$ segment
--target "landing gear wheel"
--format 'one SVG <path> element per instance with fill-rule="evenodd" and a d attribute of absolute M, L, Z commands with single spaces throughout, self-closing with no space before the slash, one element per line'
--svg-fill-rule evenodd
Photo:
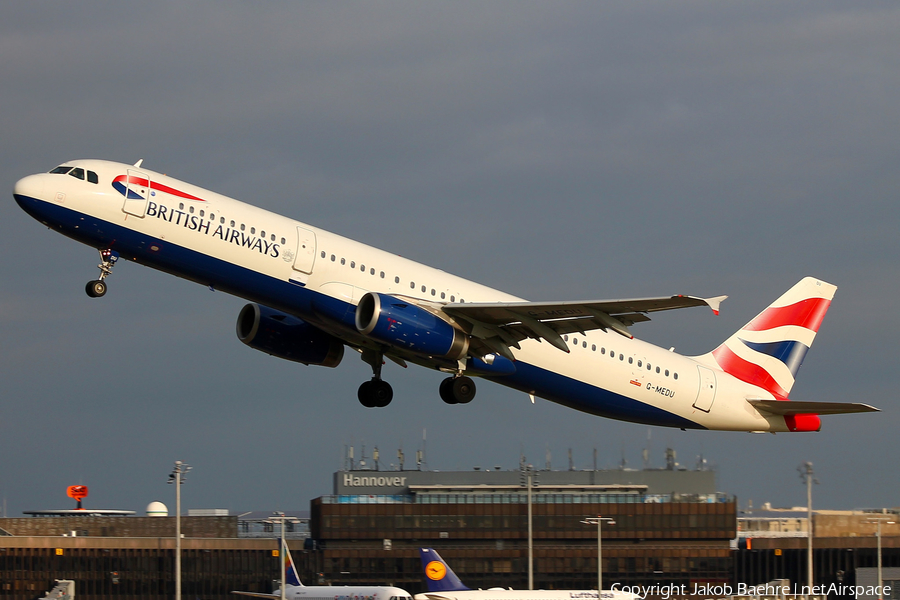
<path fill-rule="evenodd" d="M 447 404 L 457 404 L 458 402 L 453 395 L 452 389 L 454 378 L 449 377 L 441 381 L 439 389 L 440 398 Z"/>
<path fill-rule="evenodd" d="M 107 291 L 107 286 L 105 282 L 101 280 L 94 280 L 87 283 L 85 289 L 88 296 L 93 298 L 97 298 L 101 297 L 105 295 Z"/>
<path fill-rule="evenodd" d="M 442 381 L 439 390 L 440 395 L 443 401 L 449 404 L 464 404 L 469 402 L 475 397 L 476 389 L 475 385 L 471 378 L 464 376 L 448 378 Z"/>
<path fill-rule="evenodd" d="M 388 406 L 392 400 L 393 394 L 392 387 L 387 382 L 377 379 L 372 379 L 361 384 L 358 391 L 358 398 L 361 404 L 367 408 L 379 408 Z"/>

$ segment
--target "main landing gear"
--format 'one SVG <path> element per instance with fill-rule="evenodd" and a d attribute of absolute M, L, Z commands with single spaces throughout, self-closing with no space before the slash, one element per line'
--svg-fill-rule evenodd
<path fill-rule="evenodd" d="M 381 373 L 384 362 L 384 353 L 372 350 L 363 350 L 361 359 L 372 367 L 373 373 L 372 379 L 361 384 L 358 390 L 358 399 L 363 406 L 368 408 L 385 407 L 390 403 L 393 397 L 391 385 L 381 379 Z M 470 378 L 459 373 L 456 375 L 445 379 L 440 383 L 439 393 L 443 401 L 448 404 L 465 404 L 469 402 L 475 397 L 476 391 L 475 382 Z"/>
<path fill-rule="evenodd" d="M 369 364 L 373 370 L 373 375 L 372 379 L 361 384 L 358 391 L 358 399 L 363 406 L 368 408 L 385 407 L 391 402 L 393 395 L 392 387 L 386 382 L 381 379 L 381 374 L 384 358 L 381 352 L 366 350 L 362 352 L 362 360 Z"/>
<path fill-rule="evenodd" d="M 476 392 L 476 388 L 472 379 L 466 376 L 459 375 L 454 377 L 448 377 L 441 382 L 439 390 L 440 396 L 445 403 L 450 404 L 464 404 L 470 402 L 474 397 Z"/>
<path fill-rule="evenodd" d="M 100 273 L 99 279 L 90 281 L 86 285 L 85 289 L 88 296 L 94 298 L 98 298 L 104 296 L 107 291 L 107 285 L 104 280 L 110 275 L 113 267 L 119 258 L 119 254 L 111 249 L 104 249 L 99 251 L 101 258 L 101 262 L 98 266 Z"/>

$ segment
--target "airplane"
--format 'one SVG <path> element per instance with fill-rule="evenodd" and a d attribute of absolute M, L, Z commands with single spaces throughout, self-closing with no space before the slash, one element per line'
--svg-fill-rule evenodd
<path fill-rule="evenodd" d="M 272 593 L 232 591 L 232 594 L 273 600 L 283 598 L 291 600 L 412 600 L 411 595 L 403 589 L 392 586 L 304 586 L 299 578 L 288 547 L 284 541 L 280 539 L 280 544 L 284 553 L 285 567 L 284 595 L 282 596 L 281 582 L 275 582 L 277 586 Z"/>
<path fill-rule="evenodd" d="M 446 373 L 438 394 L 447 404 L 466 404 L 475 397 L 475 376 L 539 397 L 587 413 L 630 422 L 676 428 L 760 432 L 819 431 L 819 415 L 877 411 L 864 403 L 786 401 L 798 371 L 835 293 L 836 286 L 810 277 L 804 278 L 713 351 L 699 356 L 684 356 L 635 338 L 629 328 L 655 312 L 707 305 L 717 314 L 724 296 L 705 298 L 682 295 L 620 300 L 531 302 L 141 167 L 142 159 L 133 165 L 100 160 L 72 160 L 44 173 L 23 177 L 14 186 L 14 198 L 24 211 L 51 229 L 100 251 L 100 275 L 85 286 L 89 297 L 104 297 L 113 267 L 123 258 L 251 301 L 239 313 L 235 332 L 244 345 L 277 357 L 309 365 L 337 367 L 349 347 L 372 367 L 372 378 L 359 386 L 358 399 L 365 408 L 384 407 L 392 401 L 393 389 L 381 376 L 385 358 L 405 368 L 410 362 Z"/>
<path fill-rule="evenodd" d="M 594 590 L 518 590 L 499 588 L 472 590 L 464 585 L 444 559 L 433 548 L 420 548 L 420 555 L 427 591 L 414 596 L 414 600 L 581 600 L 598 600 L 598 592 Z M 640 596 L 621 590 L 602 590 L 599 600 L 638 600 Z"/>

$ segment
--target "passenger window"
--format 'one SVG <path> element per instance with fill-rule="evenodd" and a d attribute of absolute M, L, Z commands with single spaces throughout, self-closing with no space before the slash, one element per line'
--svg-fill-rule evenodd
<path fill-rule="evenodd" d="M 586 341 L 583 341 L 582 343 L 582 347 L 586 349 L 587 348 L 587 344 Z"/>
<path fill-rule="evenodd" d="M 88 182 L 96 184 L 98 183 L 98 176 L 95 172 L 91 171 L 87 171 L 87 178 Z"/>
<path fill-rule="evenodd" d="M 578 344 L 577 338 L 573 338 L 573 340 L 572 340 L 574 345 L 577 346 Z"/>
<path fill-rule="evenodd" d="M 436 295 L 436 291 L 435 289 L 431 289 L 431 295 L 434 296 Z"/>
<path fill-rule="evenodd" d="M 622 361 L 624 360 L 624 356 L 623 354 L 619 354 L 619 360 Z"/>
<path fill-rule="evenodd" d="M 265 232 L 261 230 L 260 235 L 260 237 L 265 238 L 266 236 Z M 202 210 L 201 212 L 201 217 L 202 215 Z"/>
<path fill-rule="evenodd" d="M 642 367 L 642 361 L 640 360 L 638 360 L 637 365 L 639 368 Z"/>
<path fill-rule="evenodd" d="M 631 364 L 633 364 L 633 358 L 631 357 L 628 358 L 628 363 Z"/>
<path fill-rule="evenodd" d="M 225 221 L 224 217 L 220 217 L 220 224 L 224 224 L 225 222 Z"/>
<path fill-rule="evenodd" d="M 395 283 L 399 284 L 400 283 L 400 279 L 399 277 L 395 277 Z"/>
<path fill-rule="evenodd" d="M 362 263 L 360 266 L 360 268 L 361 272 L 365 272 L 365 267 Z"/>
<path fill-rule="evenodd" d="M 385 278 L 385 274 L 382 270 L 380 273 L 380 278 Z"/>
<path fill-rule="evenodd" d="M 568 341 L 569 339 L 568 335 L 564 335 L 563 337 L 565 341 Z"/>
<path fill-rule="evenodd" d="M 192 214 L 194 214 L 194 206 L 191 206 L 189 209 L 189 213 Z"/>
<path fill-rule="evenodd" d="M 601 354 L 605 354 L 606 350 L 605 352 L 605 347 L 601 347 Z"/>
<path fill-rule="evenodd" d="M 250 233 L 253 234 L 255 234 L 255 227 L 251 227 L 250 229 Z M 193 206 L 191 209 L 191 212 L 193 212 Z"/>
<path fill-rule="evenodd" d="M 231 220 L 230 223 L 230 227 L 233 228 L 234 228 L 236 224 L 234 220 Z M 324 254 L 323 252 L 323 256 L 324 258 Z"/>
<path fill-rule="evenodd" d="M 375 270 L 376 269 L 372 268 L 370 270 L 370 275 L 375 275 Z"/>
<path fill-rule="evenodd" d="M 336 259 L 336 257 L 333 253 L 330 257 L 330 259 L 333 263 Z"/>
<path fill-rule="evenodd" d="M 199 211 L 199 216 L 202 217 L 204 217 L 205 213 L 204 209 Z"/>
<path fill-rule="evenodd" d="M 649 363 L 647 363 L 647 370 L 650 371 L 651 369 L 651 364 Z"/>
<path fill-rule="evenodd" d="M 667 378 L 669 375 L 669 371 L 667 368 L 664 373 Z"/>
<path fill-rule="evenodd" d="M 355 261 L 351 261 L 350 263 L 350 267 L 355 269 Z"/>
<path fill-rule="evenodd" d="M 455 296 L 453 295 L 452 294 L 450 298 L 451 302 L 455 302 Z"/>
<path fill-rule="evenodd" d="M 182 202 L 183 203 L 179 203 L 179 210 L 183 210 L 184 208 L 184 203 Z"/>
<path fill-rule="evenodd" d="M 410 284 L 410 288 L 413 289 L 415 288 L 415 283 L 411 281 Z"/>
<path fill-rule="evenodd" d="M 673 376 L 676 381 L 678 379 L 678 375 L 677 372 L 672 374 L 674 375 Z"/>
<path fill-rule="evenodd" d="M 275 242 L 276 238 L 275 234 L 271 234 L 270 239 L 273 242 Z"/>
<path fill-rule="evenodd" d="M 427 287 L 423 285 L 422 287 L 421 285 L 421 290 L 423 293 L 426 292 Z"/>
<path fill-rule="evenodd" d="M 445 299 L 445 292 L 441 292 L 440 297 L 442 300 Z"/>
<path fill-rule="evenodd" d="M 74 177 L 78 179 L 84 180 L 85 176 L 84 169 L 80 168 L 73 168 L 69 173 L 69 175 Z"/>
<path fill-rule="evenodd" d="M 656 371 L 657 374 L 661 373 L 660 372 L 660 367 L 657 366 L 655 371 Z"/>
<path fill-rule="evenodd" d="M 341 262 L 340 260 L 341 265 L 345 265 L 346 262 L 344 258 L 341 258 Z"/>
<path fill-rule="evenodd" d="M 596 345 L 594 344 L 592 344 L 592 351 L 596 351 Z"/>
<path fill-rule="evenodd" d="M 322 251 L 321 254 L 321 258 L 326 258 L 326 252 Z"/>
<path fill-rule="evenodd" d="M 286 240 L 285 238 L 281 238 L 281 244 L 284 245 L 286 244 Z"/>

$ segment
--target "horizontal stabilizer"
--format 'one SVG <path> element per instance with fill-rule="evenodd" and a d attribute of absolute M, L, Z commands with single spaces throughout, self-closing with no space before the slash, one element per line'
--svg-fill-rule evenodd
<path fill-rule="evenodd" d="M 807 414 L 823 415 L 871 412 L 879 412 L 879 409 L 866 404 L 856 403 L 819 402 L 797 401 L 784 401 L 774 400 L 752 399 L 747 401 L 761 411 L 776 415 L 789 416 Z"/>

